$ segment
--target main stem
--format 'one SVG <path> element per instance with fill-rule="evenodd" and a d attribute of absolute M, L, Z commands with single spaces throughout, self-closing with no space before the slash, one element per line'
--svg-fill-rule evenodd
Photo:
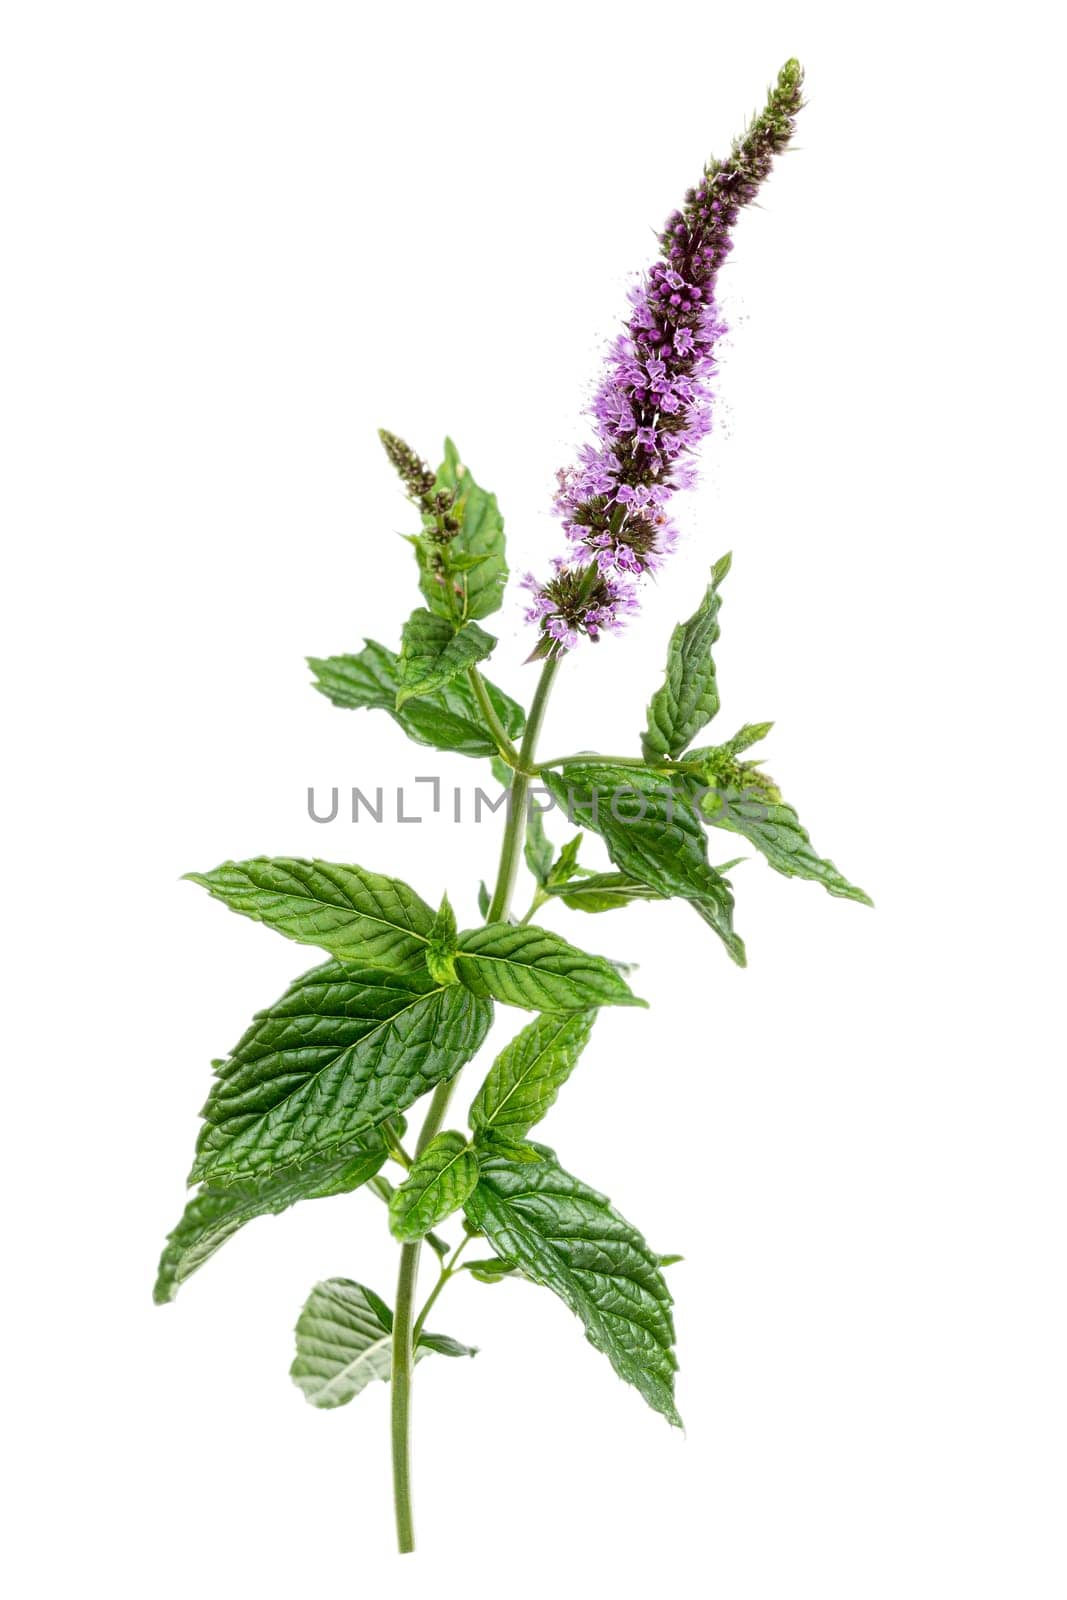
<path fill-rule="evenodd" d="M 410 1430 L 414 1313 L 421 1241 L 402 1245 L 393 1325 L 391 1387 L 391 1426 L 394 1497 L 398 1549 L 401 1554 L 414 1551 L 410 1455 Z M 520 751 L 521 770 L 514 773 L 496 882 L 487 915 L 487 923 L 506 919 L 524 840 L 530 778 L 538 736 L 559 662 L 559 657 L 546 659 L 533 699 Z M 416 1162 L 442 1126 L 458 1074 L 436 1087 L 415 1147 Z"/>

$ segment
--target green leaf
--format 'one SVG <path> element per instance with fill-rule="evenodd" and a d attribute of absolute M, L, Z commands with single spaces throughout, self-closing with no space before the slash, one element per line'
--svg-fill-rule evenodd
<path fill-rule="evenodd" d="M 583 1322 L 589 1342 L 607 1356 L 618 1375 L 637 1388 L 649 1404 L 675 1424 L 681 1426 L 673 1395 L 676 1365 L 670 1295 L 657 1258 L 640 1234 L 613 1209 L 605 1197 L 562 1170 L 551 1150 L 535 1145 L 544 1158 L 536 1163 L 518 1163 L 502 1159 L 483 1160 L 480 1181 L 467 1203 L 467 1213 L 504 1261 L 518 1266 L 526 1276 L 554 1291 Z"/>
<path fill-rule="evenodd" d="M 760 774 L 749 774 L 740 784 L 730 783 L 707 792 L 700 802 L 701 813 L 709 824 L 741 835 L 758 849 L 773 868 L 784 876 L 802 878 L 820 883 L 831 895 L 869 905 L 874 904 L 865 892 L 848 881 L 830 860 L 818 856 L 794 809 L 783 801 L 777 790 Z"/>
<path fill-rule="evenodd" d="M 512 1263 L 504 1261 L 497 1257 L 471 1261 L 466 1264 L 466 1270 L 477 1281 L 488 1284 L 493 1284 L 501 1281 L 505 1278 L 518 1274 L 518 1268 Z"/>
<path fill-rule="evenodd" d="M 457 631 L 454 623 L 425 609 L 415 610 L 404 627 L 398 668 L 399 684 L 396 703 L 399 709 L 413 698 L 431 693 L 465 674 L 469 667 L 488 657 L 497 641 L 474 622 L 464 623 Z"/>
<path fill-rule="evenodd" d="M 461 460 L 452 439 L 446 439 L 444 460 L 438 472 L 435 488 L 456 490 L 457 498 L 453 513 L 461 523 L 460 531 L 446 548 L 445 560 L 452 565 L 459 594 L 461 615 L 465 619 L 482 619 L 500 608 L 508 575 L 503 524 L 495 495 L 481 488 Z M 419 583 L 432 611 L 448 612 L 448 601 L 439 578 L 423 569 Z M 468 569 L 468 558 L 479 558 Z"/>
<path fill-rule="evenodd" d="M 643 753 L 649 761 L 677 758 L 691 742 L 696 733 L 715 716 L 720 706 L 712 648 L 719 636 L 718 612 L 720 607 L 719 586 L 729 570 L 731 558 L 727 554 L 712 568 L 711 581 L 700 605 L 692 617 L 674 629 L 669 645 L 665 681 L 653 696 L 648 709 L 647 728 L 642 740 Z"/>
<path fill-rule="evenodd" d="M 461 935 L 456 967 L 460 980 L 476 994 L 532 1010 L 547 1011 L 581 1010 L 606 1004 L 645 1005 L 632 992 L 611 963 L 601 957 L 578 950 L 558 936 L 540 928 L 496 922 Z"/>
<path fill-rule="evenodd" d="M 452 1075 L 477 1052 L 491 1021 L 492 1007 L 459 984 L 436 986 L 424 968 L 394 974 L 330 961 L 301 976 L 274 1005 L 259 1014 L 227 1060 L 216 1064 L 217 1077 L 207 1101 L 192 1178 L 239 1181 L 339 1151 Z"/>
<path fill-rule="evenodd" d="M 477 1348 L 465 1345 L 450 1336 L 424 1331 L 419 1335 L 416 1358 L 422 1353 L 430 1351 L 452 1358 L 472 1358 L 478 1353 Z"/>
<path fill-rule="evenodd" d="M 602 835 L 614 864 L 629 878 L 665 896 L 687 899 L 721 938 L 733 960 L 745 965 L 744 945 L 733 929 L 733 896 L 729 883 L 708 862 L 706 836 L 688 790 L 666 777 L 641 769 L 579 761 L 569 762 L 558 772 L 544 771 L 542 780 L 575 822 Z"/>
<path fill-rule="evenodd" d="M 342 655 L 323 659 L 309 658 L 317 689 L 339 707 L 386 710 L 415 742 L 441 750 L 480 758 L 493 757 L 497 750 L 466 677 L 457 678 L 427 695 L 407 700 L 398 709 L 396 700 L 400 686 L 398 656 L 378 643 L 370 640 L 358 655 Z M 523 709 L 494 685 L 486 681 L 487 692 L 497 715 L 511 739 L 520 737 L 525 722 Z"/>
<path fill-rule="evenodd" d="M 342 959 L 396 970 L 423 956 L 434 924 L 434 913 L 406 883 L 353 866 L 305 859 L 261 857 L 241 862 L 229 861 L 205 874 L 185 874 L 234 911 L 261 922 L 298 942 L 317 946 Z"/>
<path fill-rule="evenodd" d="M 289 1371 L 292 1378 L 310 1403 L 325 1410 L 347 1404 L 373 1380 L 388 1380 L 391 1370 L 392 1312 L 374 1292 L 353 1281 L 336 1277 L 317 1284 L 303 1307 L 296 1325 L 296 1355 Z"/>
<path fill-rule="evenodd" d="M 542 807 L 531 802 L 528 809 L 524 848 L 525 860 L 528 868 L 538 884 L 543 886 L 546 882 L 553 863 L 555 853 L 554 848 L 545 831 Z"/>
<path fill-rule="evenodd" d="M 483 918 L 487 916 L 491 901 L 489 891 L 483 879 L 479 883 L 477 899 L 478 908 Z"/>
<path fill-rule="evenodd" d="M 458 945 L 456 918 L 446 893 L 431 930 L 426 956 L 428 970 L 436 982 L 445 984 L 457 982 L 454 959 Z"/>
<path fill-rule="evenodd" d="M 588 913 L 598 913 L 622 908 L 640 900 L 659 900 L 665 897 L 649 886 L 630 878 L 625 873 L 599 873 L 556 887 L 550 887 L 547 892 L 562 899 L 569 908 Z"/>
<path fill-rule="evenodd" d="M 335 1278 L 318 1283 L 309 1295 L 296 1325 L 296 1354 L 289 1373 L 310 1404 L 322 1409 L 332 1409 L 348 1403 L 373 1381 L 390 1379 L 393 1312 L 375 1292 L 349 1279 Z M 423 1332 L 417 1342 L 416 1359 L 432 1350 L 448 1356 L 473 1355 L 475 1351 L 444 1335 Z"/>
<path fill-rule="evenodd" d="M 507 1139 L 522 1139 L 532 1126 L 542 1120 L 555 1101 L 561 1086 L 567 1080 L 588 1040 L 597 1011 L 589 1010 L 570 1013 L 545 1014 L 536 1018 L 505 1046 L 496 1059 L 470 1108 L 469 1122 L 476 1135 L 492 1134 Z"/>
<path fill-rule="evenodd" d="M 160 1260 L 154 1295 L 157 1305 L 173 1300 L 180 1286 L 248 1222 L 265 1215 L 278 1214 L 300 1200 L 322 1198 L 354 1191 L 378 1172 L 389 1154 L 380 1133 L 371 1131 L 359 1142 L 327 1160 L 316 1161 L 250 1181 L 223 1186 L 204 1185 L 189 1201 L 182 1218 L 169 1236 Z"/>
<path fill-rule="evenodd" d="M 402 1241 L 419 1240 L 438 1223 L 461 1207 L 478 1181 L 478 1157 L 462 1133 L 447 1130 L 434 1137 L 412 1166 L 405 1180 L 394 1192 L 389 1205 L 390 1225 L 393 1236 Z"/>
<path fill-rule="evenodd" d="M 545 887 L 548 892 L 553 892 L 561 886 L 570 882 L 581 870 L 578 863 L 578 857 L 584 837 L 583 833 L 579 833 L 563 845 L 559 855 L 553 863 L 547 877 Z"/>

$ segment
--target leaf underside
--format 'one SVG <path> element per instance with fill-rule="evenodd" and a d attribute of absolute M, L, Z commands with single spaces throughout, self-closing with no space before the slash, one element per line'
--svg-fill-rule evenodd
<path fill-rule="evenodd" d="M 392 1312 L 375 1292 L 349 1279 L 336 1278 L 317 1283 L 306 1301 L 296 1325 L 296 1353 L 289 1374 L 311 1404 L 320 1409 L 333 1409 L 346 1404 L 375 1380 L 387 1381 L 391 1375 Z M 425 1332 L 420 1336 L 415 1353 L 415 1360 L 432 1351 L 451 1356 L 472 1356 L 474 1350 L 447 1336 Z"/>

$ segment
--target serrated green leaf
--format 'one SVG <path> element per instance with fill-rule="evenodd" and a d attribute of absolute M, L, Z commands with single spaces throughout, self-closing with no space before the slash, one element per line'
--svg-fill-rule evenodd
<path fill-rule="evenodd" d="M 229 861 L 204 874 L 192 873 L 184 875 L 236 912 L 257 920 L 299 943 L 318 946 L 340 959 L 398 970 L 423 956 L 434 922 L 434 913 L 406 883 L 354 866 L 305 859 L 260 857 L 240 862 Z"/>
<path fill-rule="evenodd" d="M 542 1159 L 535 1146 L 520 1139 L 513 1139 L 498 1135 L 491 1129 L 479 1134 L 477 1141 L 478 1151 L 488 1156 L 497 1156 L 507 1159 L 521 1162 L 536 1161 Z"/>
<path fill-rule="evenodd" d="M 552 1011 L 582 1010 L 606 1004 L 645 1005 L 632 992 L 612 964 L 601 957 L 578 950 L 558 936 L 538 927 L 492 923 L 461 935 L 456 967 L 461 982 L 477 994 L 531 1010 Z"/>
<path fill-rule="evenodd" d="M 396 701 L 400 685 L 398 656 L 371 640 L 360 654 L 308 659 L 316 679 L 314 686 L 338 707 L 386 710 L 413 741 L 433 748 L 479 758 L 494 757 L 497 750 L 466 677 L 457 678 L 429 694 L 405 701 L 398 709 Z M 525 719 L 523 709 L 488 680 L 485 686 L 498 718 L 513 741 L 522 734 Z"/>
<path fill-rule="evenodd" d="M 570 1013 L 545 1014 L 536 1018 L 505 1046 L 493 1063 L 470 1108 L 469 1123 L 476 1135 L 492 1134 L 503 1139 L 519 1140 L 547 1114 L 587 1043 L 596 1014 L 595 1009 Z"/>
<path fill-rule="evenodd" d="M 548 889 L 549 893 L 562 899 L 569 908 L 588 913 L 598 913 L 623 908 L 637 901 L 659 900 L 665 897 L 646 884 L 640 883 L 623 873 L 598 873 Z"/>
<path fill-rule="evenodd" d="M 457 628 L 453 622 L 421 608 L 412 613 L 404 627 L 398 666 L 399 685 L 396 700 L 398 710 L 415 697 L 427 695 L 466 674 L 468 668 L 487 658 L 495 647 L 496 639 L 471 620 Z"/>
<path fill-rule="evenodd" d="M 705 830 L 693 806 L 690 790 L 666 777 L 638 768 L 612 766 L 578 760 L 567 763 L 559 772 L 545 771 L 542 779 L 572 820 L 602 835 L 614 863 L 626 876 L 667 898 L 678 897 L 688 900 L 722 940 L 729 954 L 740 966 L 745 964 L 744 944 L 733 928 L 733 896 L 729 883 L 708 862 Z"/>
<path fill-rule="evenodd" d="M 436 982 L 446 984 L 457 981 L 454 960 L 457 944 L 457 922 L 447 894 L 443 898 L 431 931 L 426 956 L 428 970 Z"/>
<path fill-rule="evenodd" d="M 180 1286 L 249 1221 L 270 1214 L 279 1214 L 300 1200 L 324 1198 L 351 1192 L 376 1175 L 389 1154 L 381 1135 L 372 1129 L 362 1140 L 333 1157 L 242 1183 L 202 1186 L 189 1201 L 181 1219 L 168 1237 L 159 1265 L 153 1297 L 158 1305 L 174 1299 Z"/>
<path fill-rule="evenodd" d="M 783 801 L 775 789 L 768 790 L 764 782 L 756 780 L 716 787 L 702 798 L 700 810 L 708 824 L 743 836 L 758 849 L 774 870 L 788 877 L 796 877 L 820 883 L 830 895 L 869 905 L 874 904 L 865 891 L 850 883 L 830 860 L 818 856 L 795 810 Z"/>
<path fill-rule="evenodd" d="M 375 1292 L 349 1279 L 335 1278 L 318 1283 L 307 1299 L 296 1325 L 296 1354 L 289 1373 L 310 1404 L 322 1409 L 333 1409 L 348 1403 L 373 1381 L 390 1379 L 393 1312 Z M 425 1332 L 419 1336 L 415 1359 L 433 1351 L 449 1356 L 473 1355 L 476 1351 L 447 1336 Z"/>
<path fill-rule="evenodd" d="M 468 1215 L 503 1259 L 518 1266 L 526 1276 L 554 1291 L 583 1322 L 589 1342 L 607 1356 L 618 1375 L 637 1388 L 650 1405 L 680 1427 L 673 1391 L 676 1365 L 670 1295 L 657 1258 L 640 1234 L 615 1211 L 605 1197 L 562 1170 L 551 1150 L 539 1146 L 544 1159 L 534 1164 L 484 1159 L 479 1182 L 467 1203 Z"/>
<path fill-rule="evenodd" d="M 481 488 L 460 459 L 458 450 L 451 439 L 446 439 L 444 460 L 438 472 L 435 489 L 455 490 L 457 497 L 453 513 L 460 522 L 460 531 L 445 549 L 445 560 L 453 566 L 461 616 L 465 619 L 482 619 L 500 608 L 508 575 L 503 524 L 495 495 Z M 448 615 L 451 609 L 440 579 L 422 567 L 419 584 L 431 610 Z M 479 558 L 473 566 L 468 560 L 473 557 Z"/>
<path fill-rule="evenodd" d="M 725 556 L 712 568 L 711 581 L 700 605 L 692 617 L 675 628 L 670 639 L 664 685 L 653 695 L 648 710 L 647 727 L 642 739 L 643 754 L 650 761 L 677 758 L 691 742 L 696 733 L 715 716 L 720 706 L 712 648 L 719 636 L 718 612 L 720 607 L 719 586 L 729 569 L 731 557 Z"/>
<path fill-rule="evenodd" d="M 404 1182 L 395 1190 L 389 1204 L 390 1226 L 393 1236 L 402 1241 L 413 1241 L 421 1238 L 436 1225 L 461 1207 L 478 1180 L 478 1157 L 462 1133 L 446 1130 L 434 1137 L 412 1166 Z"/>
<path fill-rule="evenodd" d="M 229 1058 L 216 1066 L 217 1076 L 206 1105 L 192 1179 L 238 1181 L 335 1153 L 459 1070 L 478 1050 L 491 1021 L 492 1007 L 459 984 L 436 986 L 423 966 L 401 974 L 358 968 L 331 961 L 301 976 L 275 1004 L 258 1015 Z"/>
<path fill-rule="evenodd" d="M 565 843 L 549 871 L 545 886 L 548 892 L 554 892 L 561 886 L 568 883 L 581 872 L 578 861 L 579 852 L 584 839 L 583 833 L 579 833 Z"/>

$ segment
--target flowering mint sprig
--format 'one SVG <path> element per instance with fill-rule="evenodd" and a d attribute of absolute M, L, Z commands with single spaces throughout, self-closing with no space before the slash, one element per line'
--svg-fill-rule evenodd
<path fill-rule="evenodd" d="M 534 596 L 526 614 L 542 631 L 534 657 L 574 647 L 582 634 L 596 641 L 604 630 L 618 630 L 638 606 L 638 580 L 656 571 L 673 549 L 679 536 L 667 510 L 673 494 L 695 483 L 694 451 L 711 428 L 716 344 L 726 330 L 715 296 L 718 272 L 732 246 L 732 230 L 742 207 L 754 201 L 777 156 L 788 145 L 801 104 L 802 70 L 793 59 L 783 67 L 763 109 L 723 162 L 710 162 L 699 185 L 688 192 L 682 209 L 672 214 L 660 239 L 662 258 L 630 292 L 631 310 L 625 332 L 616 337 L 591 408 L 596 425 L 596 442 L 582 446 L 577 464 L 560 472 L 555 506 L 568 542 L 567 553 L 556 560 L 554 575 L 542 584 L 531 574 L 524 581 Z"/>
<path fill-rule="evenodd" d="M 300 1202 L 367 1190 L 380 1201 L 400 1254 L 393 1303 L 348 1276 L 316 1284 L 296 1321 L 292 1378 L 312 1406 L 335 1409 L 380 1381 L 390 1384 L 392 1473 L 399 1550 L 412 1550 L 411 1395 L 416 1359 L 472 1357 L 474 1348 L 428 1326 L 429 1314 L 456 1275 L 556 1294 L 618 1376 L 669 1422 L 678 1426 L 672 1298 L 665 1271 L 678 1257 L 659 1253 L 610 1202 L 531 1136 L 579 1065 L 602 1006 L 644 1007 L 619 964 L 580 948 L 538 920 L 558 907 L 596 916 L 635 905 L 684 905 L 740 966 L 746 961 L 727 867 L 713 864 L 708 843 L 723 831 L 753 847 L 777 873 L 820 883 L 831 895 L 866 902 L 867 897 L 815 850 L 795 811 L 749 751 L 769 734 L 770 722 L 747 723 L 720 744 L 695 745 L 721 707 L 714 654 L 728 556 L 714 563 L 696 611 L 675 629 L 633 753 L 542 759 L 536 750 L 552 687 L 570 644 L 619 624 L 674 540 L 667 500 L 691 481 L 693 448 L 708 429 L 713 348 L 722 326 L 713 291 L 739 208 L 751 200 L 789 137 L 800 101 L 800 67 L 789 62 L 763 111 L 722 164 L 713 164 L 662 235 L 663 258 L 633 295 L 631 317 L 594 404 L 599 440 L 562 479 L 559 503 L 571 548 L 533 604 L 544 663 L 527 710 L 481 675 L 497 641 L 479 624 L 499 608 L 508 573 L 500 509 L 449 442 L 436 472 L 396 435 L 382 433 L 384 448 L 421 520 L 413 535 L 422 602 L 402 626 L 399 652 L 368 640 L 361 651 L 311 661 L 317 688 L 338 707 L 385 710 L 418 744 L 496 763 L 508 803 L 495 886 L 478 897 L 484 923 L 463 929 L 447 895 L 431 903 L 404 880 L 350 864 L 275 857 L 230 862 L 193 878 L 229 908 L 319 952 L 319 960 L 255 1017 L 226 1058 L 216 1063 L 190 1178 L 196 1189 L 162 1253 L 155 1298 L 164 1303 L 244 1225 Z M 480 1051 L 499 1005 L 532 1013 L 488 1067 L 461 1128 L 445 1125 L 461 1071 Z M 534 781 L 581 830 L 557 851 L 529 794 Z M 517 919 L 511 907 L 522 860 L 533 877 L 530 907 Z M 425 1244 L 438 1262 L 436 1279 L 418 1306 L 418 1278 Z M 599 835 L 611 870 L 588 865 L 585 839 Z"/>

